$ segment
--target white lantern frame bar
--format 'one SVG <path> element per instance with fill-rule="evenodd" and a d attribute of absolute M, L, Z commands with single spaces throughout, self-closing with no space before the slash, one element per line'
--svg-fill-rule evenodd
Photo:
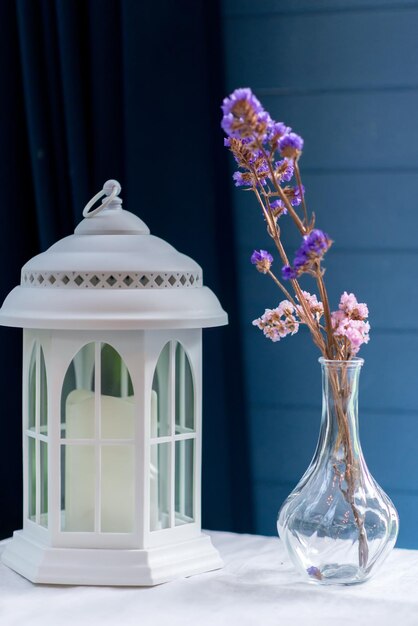
<path fill-rule="evenodd" d="M 42 350 L 45 365 L 47 369 L 47 358 L 45 354 L 48 341 L 41 341 L 40 336 L 36 334 L 24 334 L 22 380 L 22 408 L 23 420 L 22 437 L 23 459 L 23 508 L 24 516 L 23 527 L 25 531 L 35 539 L 50 545 L 50 535 L 48 527 L 40 524 L 40 476 L 41 472 L 40 461 L 40 441 L 46 442 L 48 458 L 47 463 L 49 469 L 50 455 L 49 411 L 50 397 L 49 383 L 47 385 L 47 401 L 48 413 L 47 418 L 48 432 L 46 436 L 40 433 L 40 384 L 41 362 L 40 355 Z M 36 481 L 35 494 L 35 522 L 30 518 L 29 511 L 29 442 L 32 438 L 35 442 L 35 475 Z M 29 385 L 31 362 L 33 353 L 35 356 L 35 430 L 30 430 L 29 417 L 30 406 L 29 401 Z M 50 483 L 48 475 L 48 525 L 49 523 L 49 493 Z"/>

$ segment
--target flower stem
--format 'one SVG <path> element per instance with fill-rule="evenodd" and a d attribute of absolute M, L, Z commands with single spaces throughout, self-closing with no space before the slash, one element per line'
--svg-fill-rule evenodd
<path fill-rule="evenodd" d="M 278 279 L 271 270 L 268 270 L 268 274 L 282 291 L 286 297 L 293 305 L 296 308 L 297 305 L 294 299 L 287 290 L 284 286 Z"/>
<path fill-rule="evenodd" d="M 304 214 L 304 222 L 307 229 L 308 227 L 308 215 L 306 203 L 304 195 L 302 182 L 300 172 L 298 165 L 298 160 L 296 157 L 294 160 L 294 167 L 295 175 L 298 186 L 303 208 Z"/>
<path fill-rule="evenodd" d="M 345 481 L 347 485 L 347 489 L 343 489 L 340 482 L 340 489 L 347 503 L 351 508 L 356 525 L 358 529 L 359 545 L 359 566 L 363 568 L 367 567 L 368 555 L 369 552 L 363 517 L 357 507 L 355 499 L 356 483 L 358 479 L 358 465 L 354 454 L 350 431 L 349 423 L 347 401 L 350 396 L 350 390 L 348 384 L 346 368 L 344 368 L 341 377 L 341 385 L 337 372 L 329 371 L 329 378 L 331 385 L 331 391 L 334 397 L 334 405 L 336 410 L 339 429 L 339 435 L 337 440 L 336 447 L 342 445 L 344 452 L 345 469 L 342 477 Z"/>
<path fill-rule="evenodd" d="M 328 358 L 333 358 L 334 354 L 335 341 L 333 333 L 332 325 L 332 321 L 330 309 L 329 301 L 326 288 L 324 283 L 321 268 L 319 263 L 316 272 L 316 279 L 321 299 L 323 303 L 324 309 L 325 325 L 327 337 L 327 350 Z"/>
<path fill-rule="evenodd" d="M 269 235 L 274 239 L 277 229 L 274 218 L 271 213 L 271 211 L 266 208 L 263 202 L 259 192 L 256 186 L 254 184 L 253 190 L 260 205 L 267 223 L 268 231 Z M 255 174 L 255 175 L 257 179 L 257 175 Z"/>

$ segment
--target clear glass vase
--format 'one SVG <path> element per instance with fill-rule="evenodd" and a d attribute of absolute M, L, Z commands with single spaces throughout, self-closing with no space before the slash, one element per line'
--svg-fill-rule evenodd
<path fill-rule="evenodd" d="M 321 358 L 323 389 L 323 407 L 320 434 L 315 454 L 309 467 L 300 481 L 281 507 L 278 517 L 278 532 L 295 567 L 308 581 L 320 584 L 356 584 L 368 579 L 390 552 L 396 541 L 398 530 L 398 514 L 392 502 L 371 476 L 362 453 L 358 430 L 358 385 L 363 359 L 355 358 L 349 361 L 332 361 Z"/>

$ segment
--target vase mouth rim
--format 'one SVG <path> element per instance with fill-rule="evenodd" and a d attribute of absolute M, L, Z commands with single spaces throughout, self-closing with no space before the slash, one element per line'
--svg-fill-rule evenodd
<path fill-rule="evenodd" d="M 337 360 L 327 359 L 323 357 L 319 357 L 318 361 L 321 365 L 330 368 L 338 368 L 343 366 L 346 368 L 357 368 L 362 367 L 364 363 L 364 359 L 360 357 L 354 357 L 349 360 Z"/>

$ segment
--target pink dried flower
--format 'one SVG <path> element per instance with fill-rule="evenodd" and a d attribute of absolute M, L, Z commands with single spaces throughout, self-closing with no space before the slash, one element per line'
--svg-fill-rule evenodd
<path fill-rule="evenodd" d="M 313 317 L 319 322 L 319 321 L 323 315 L 324 311 L 322 302 L 318 301 L 316 294 L 311 295 L 308 291 L 302 291 L 304 299 L 308 306 Z M 301 319 L 306 315 L 302 306 L 303 305 L 297 305 L 297 310 L 298 314 Z M 298 301 L 299 299 L 298 295 L 297 297 Z"/>
<path fill-rule="evenodd" d="M 266 326 L 263 330 L 265 336 L 274 342 L 280 341 L 281 337 L 280 330 L 276 327 L 270 326 Z"/>
<path fill-rule="evenodd" d="M 262 330 L 265 336 L 275 342 L 276 342 L 290 334 L 293 335 L 298 332 L 299 326 L 299 321 L 294 317 L 295 308 L 292 303 L 287 300 L 285 300 L 280 303 L 278 307 L 274 309 L 266 309 L 264 314 L 259 318 L 253 321 L 252 324 Z"/>
<path fill-rule="evenodd" d="M 369 314 L 368 308 L 365 303 L 358 303 L 356 298 L 353 293 L 348 294 L 347 292 L 344 292 L 340 299 L 339 309 L 342 311 L 352 319 L 357 319 L 362 320 L 367 318 Z"/>
<path fill-rule="evenodd" d="M 279 314 L 281 316 L 283 315 L 287 317 L 292 316 L 295 310 L 294 306 L 291 302 L 287 300 L 282 300 L 276 310 Z"/>
<path fill-rule="evenodd" d="M 354 356 L 358 352 L 360 348 L 363 343 L 368 343 L 370 338 L 369 337 L 370 323 L 360 320 L 350 320 L 346 326 L 345 335 L 349 340 L 351 344 L 351 351 Z"/>
<path fill-rule="evenodd" d="M 362 345 L 369 342 L 370 323 L 365 319 L 368 317 L 368 306 L 364 303 L 358 303 L 354 294 L 345 292 L 341 295 L 339 309 L 331 314 L 334 337 L 345 337 L 350 343 L 350 353 L 355 356 Z"/>

